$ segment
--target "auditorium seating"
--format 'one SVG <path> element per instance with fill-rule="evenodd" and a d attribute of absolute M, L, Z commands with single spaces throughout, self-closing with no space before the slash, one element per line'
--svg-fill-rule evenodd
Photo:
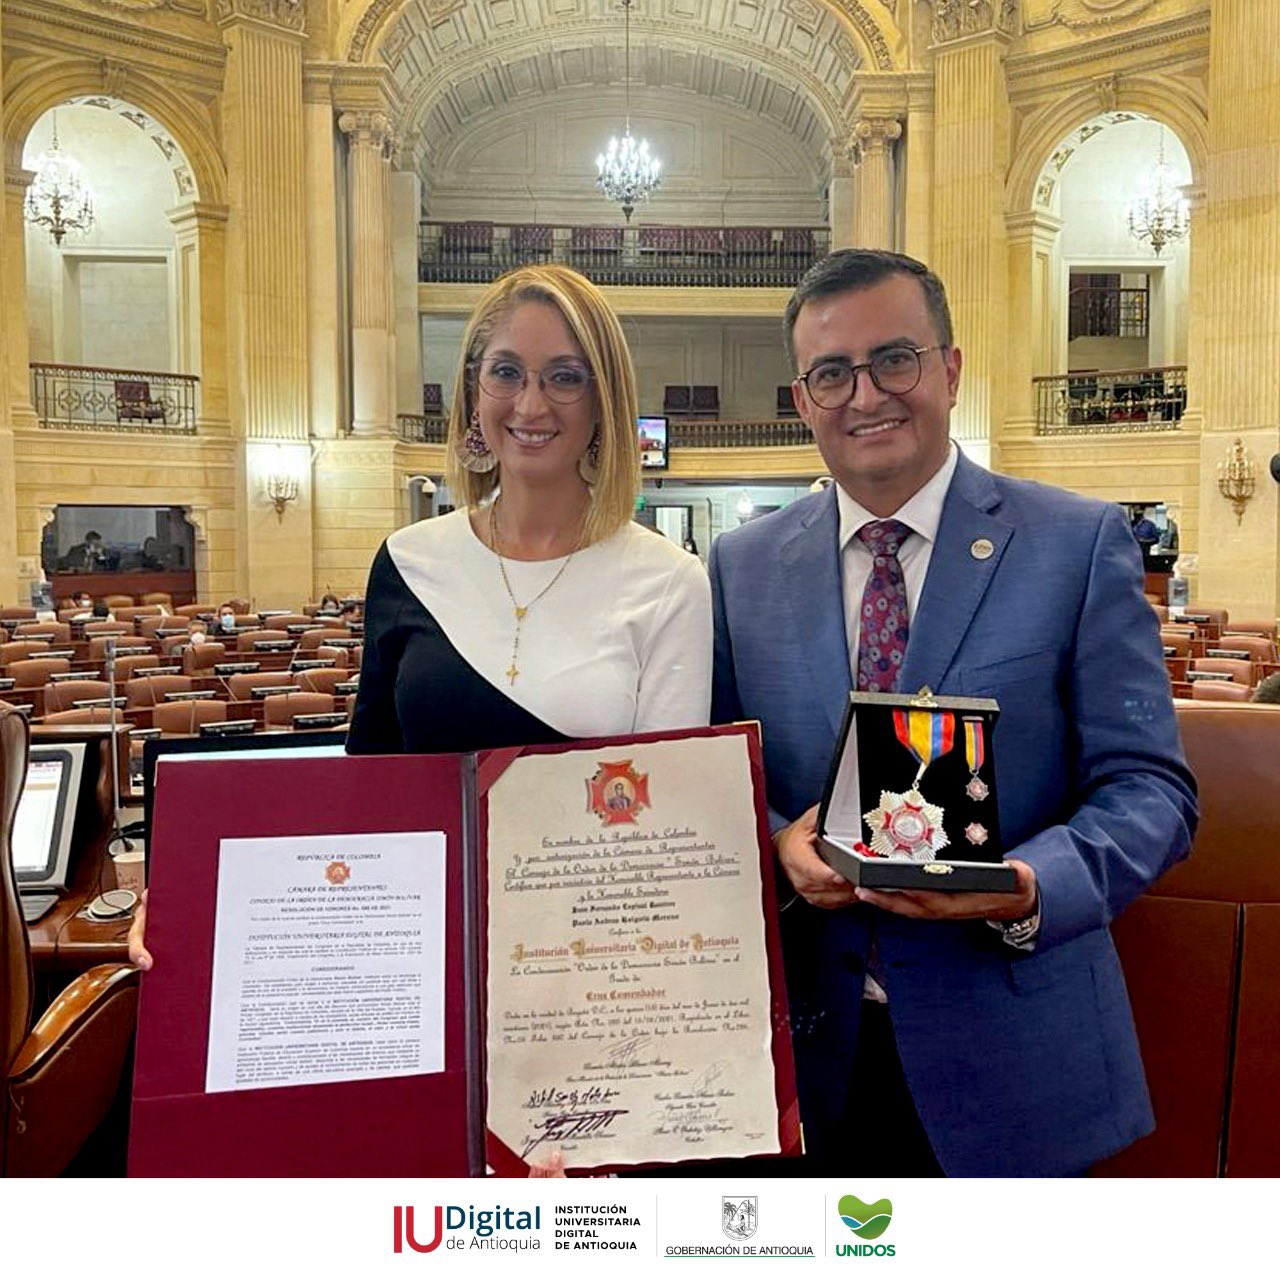
<path fill-rule="evenodd" d="M 308 652 L 316 649 L 334 639 L 352 640 L 352 634 L 347 627 L 320 627 L 308 631 L 299 636 L 298 650 Z"/>
<path fill-rule="evenodd" d="M 154 706 L 164 703 L 166 694 L 174 692 L 191 692 L 195 684 L 191 677 L 182 675 L 163 675 L 161 676 L 143 676 L 130 679 L 122 686 L 127 701 L 125 706 L 129 709 Z"/>
<path fill-rule="evenodd" d="M 1169 656 L 1183 657 L 1190 657 L 1193 641 L 1193 635 L 1185 631 L 1161 628 L 1160 635 L 1163 648 L 1172 648 L 1175 652 Z"/>
<path fill-rule="evenodd" d="M 1194 701 L 1247 702 L 1252 698 L 1252 690 L 1246 686 L 1223 680 L 1196 681 L 1191 687 L 1191 696 Z"/>
<path fill-rule="evenodd" d="M 102 597 L 102 601 L 113 613 L 117 607 L 126 608 L 132 608 L 134 605 L 134 599 L 132 595 L 119 594 L 112 593 Z"/>
<path fill-rule="evenodd" d="M 187 644 L 181 655 L 183 674 L 194 675 L 203 672 L 212 672 L 214 665 L 228 660 L 225 645 L 216 641 L 206 641 L 200 644 Z"/>
<path fill-rule="evenodd" d="M 65 658 L 46 658 L 34 657 L 21 661 L 13 662 L 6 667 L 7 674 L 15 679 L 15 689 L 38 689 L 48 684 L 50 675 L 71 672 L 71 662 Z"/>
<path fill-rule="evenodd" d="M 1155 1132 L 1094 1171 L 1113 1176 L 1274 1176 L 1280 1168 L 1280 1098 L 1274 1086 L 1280 1075 L 1280 869 L 1275 837 L 1280 828 L 1280 792 L 1275 772 L 1280 753 L 1280 706 L 1180 703 L 1177 716 L 1187 756 L 1199 782 L 1201 819 L 1192 857 L 1170 870 L 1114 923 L 1114 933 L 1125 969 L 1157 1121 Z"/>
<path fill-rule="evenodd" d="M 14 663 L 35 657 L 50 650 L 51 646 L 48 641 L 38 640 L 13 640 L 0 645 L 0 667 L 8 667 Z"/>
<path fill-rule="evenodd" d="M 91 708 L 74 708 L 53 712 L 47 710 L 39 723 L 46 724 L 110 724 L 112 717 L 111 708 L 93 707 Z"/>
<path fill-rule="evenodd" d="M 269 695 L 264 699 L 264 723 L 269 726 L 280 727 L 290 727 L 294 715 L 332 713 L 335 708 L 335 699 L 331 694 L 304 691 Z"/>
<path fill-rule="evenodd" d="M 32 637 L 48 638 L 51 643 L 60 645 L 70 642 L 72 638 L 72 629 L 70 623 L 46 622 L 26 622 L 16 626 L 12 632 L 14 640 Z"/>
<path fill-rule="evenodd" d="M 253 697 L 253 690 L 275 686 L 297 684 L 296 677 L 288 672 L 263 672 L 233 674 L 228 679 L 228 687 L 232 701 L 247 701 Z"/>
<path fill-rule="evenodd" d="M 242 654 L 249 654 L 254 652 L 257 641 L 273 641 L 286 642 L 291 639 L 286 629 L 260 628 L 239 633 L 237 637 L 237 651 Z"/>
<path fill-rule="evenodd" d="M 197 733 L 200 725 L 224 721 L 228 718 L 226 702 L 212 698 L 157 704 L 152 711 L 152 725 L 161 729 L 163 736 L 190 736 Z"/>
<path fill-rule="evenodd" d="M 350 671 L 336 667 L 304 670 L 298 674 L 298 684 L 305 690 L 333 695 L 337 684 L 350 681 L 353 677 Z"/>
<path fill-rule="evenodd" d="M 109 698 L 110 688 L 108 681 L 92 679 L 79 679 L 48 685 L 45 690 L 44 706 L 46 713 L 72 709 L 74 703 L 78 701 Z"/>
<path fill-rule="evenodd" d="M 1273 640 L 1252 634 L 1237 634 L 1233 632 L 1223 632 L 1220 637 L 1206 648 L 1206 656 L 1213 656 L 1212 649 L 1247 651 L 1249 660 L 1256 663 L 1276 661 L 1276 646 Z"/>
<path fill-rule="evenodd" d="M 1269 637 L 1273 643 L 1277 641 L 1277 621 L 1262 619 L 1231 619 L 1228 629 L 1231 633 L 1248 634 L 1254 634 Z"/>
<path fill-rule="evenodd" d="M 1251 689 L 1255 682 L 1254 664 L 1247 660 L 1203 657 L 1193 659 L 1190 665 L 1192 671 L 1219 673 L 1229 677 L 1233 682 Z"/>
<path fill-rule="evenodd" d="M 0 1172 L 7 1177 L 50 1177 L 62 1173 L 111 1108 L 129 1055 L 136 1018 L 138 971 L 128 964 L 99 965 L 79 975 L 55 997 L 48 1010 L 35 1022 L 35 976 L 11 858 L 10 833 L 25 777 L 29 732 L 21 715 L 0 707 L 0 989 L 6 994 L 0 1002 L 0 1063 L 5 1077 L 0 1090 Z"/>

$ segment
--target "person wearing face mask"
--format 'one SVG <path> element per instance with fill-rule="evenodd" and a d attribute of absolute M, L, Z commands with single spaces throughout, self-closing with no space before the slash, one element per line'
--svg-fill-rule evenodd
<path fill-rule="evenodd" d="M 224 604 L 219 607 L 217 626 L 218 632 L 231 633 L 236 632 L 236 617 L 233 607 L 229 604 Z"/>

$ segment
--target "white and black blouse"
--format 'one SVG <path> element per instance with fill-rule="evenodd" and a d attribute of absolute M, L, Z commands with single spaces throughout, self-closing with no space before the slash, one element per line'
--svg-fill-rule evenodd
<path fill-rule="evenodd" d="M 351 754 L 455 752 L 694 726 L 708 723 L 712 645 L 709 582 L 700 561 L 660 536 L 630 522 L 608 539 L 580 550 L 569 561 L 504 561 L 512 593 L 529 610 L 521 623 L 517 679 L 509 679 L 516 619 L 495 555 L 476 535 L 464 510 L 402 528 L 386 539 L 372 566 L 365 602 L 365 651 L 356 708 L 346 747 Z M 545 595 L 530 604 L 563 567 L 565 571 Z"/>

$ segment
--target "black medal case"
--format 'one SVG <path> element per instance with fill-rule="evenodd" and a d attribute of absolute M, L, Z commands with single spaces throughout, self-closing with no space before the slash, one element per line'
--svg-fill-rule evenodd
<path fill-rule="evenodd" d="M 825 861 L 853 884 L 875 889 L 1016 892 L 1016 870 L 1003 862 L 992 745 L 999 706 L 993 699 L 936 696 L 925 688 L 917 695 L 852 692 L 849 698 L 818 815 L 818 851 Z M 916 726 L 937 725 L 923 775 L 918 777 L 922 758 L 900 739 L 895 712 L 917 713 Z M 876 831 L 886 827 L 929 836 L 916 842 L 915 854 L 872 852 Z M 975 774 L 966 751 L 966 720 L 977 727 L 984 746 Z M 951 739 L 946 747 L 945 721 L 935 717 L 950 717 Z M 892 835 L 882 835 L 880 844 L 894 844 Z M 878 812 L 875 829 L 865 815 Z M 945 832 L 946 844 L 941 844 L 937 832 Z"/>

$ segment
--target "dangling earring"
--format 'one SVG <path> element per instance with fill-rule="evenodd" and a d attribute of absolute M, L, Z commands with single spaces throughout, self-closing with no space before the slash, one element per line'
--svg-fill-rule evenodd
<path fill-rule="evenodd" d="M 463 447 L 460 452 L 460 460 L 463 467 L 470 472 L 482 474 L 492 471 L 497 465 L 497 459 L 489 449 L 481 431 L 477 412 L 473 413 L 468 427 L 463 438 Z"/>
<path fill-rule="evenodd" d="M 585 452 L 578 460 L 578 470 L 584 482 L 590 486 L 594 486 L 600 479 L 599 461 L 600 447 L 600 430 L 597 424 L 591 440 Z"/>

